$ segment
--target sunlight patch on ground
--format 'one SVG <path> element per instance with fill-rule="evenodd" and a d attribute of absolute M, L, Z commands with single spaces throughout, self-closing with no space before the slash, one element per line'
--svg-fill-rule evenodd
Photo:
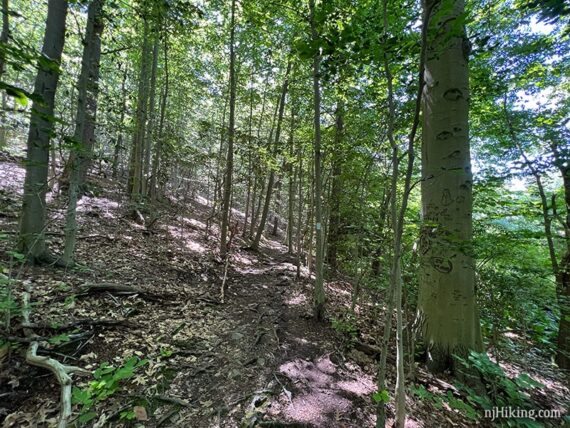
<path fill-rule="evenodd" d="M 326 285 L 329 290 L 342 295 L 349 296 L 352 294 L 351 290 L 351 286 L 349 283 L 345 282 L 331 282 L 326 284 Z"/>
<path fill-rule="evenodd" d="M 197 203 L 207 206 L 211 206 L 211 202 L 207 199 L 203 197 L 198 195 L 195 199 Z"/>
<path fill-rule="evenodd" d="M 253 264 L 253 260 L 242 253 L 237 252 L 239 253 L 236 253 L 232 256 L 234 261 L 240 264 L 247 266 L 249 266 Z"/>
<path fill-rule="evenodd" d="M 285 415 L 290 418 L 303 423 L 310 423 L 319 426 L 324 426 L 331 418 L 335 419 L 338 414 L 347 412 L 351 407 L 350 401 L 334 393 L 330 392 L 312 391 L 312 392 L 295 397 L 290 405 L 285 410 Z"/>
<path fill-rule="evenodd" d="M 362 373 L 347 379 L 346 373 L 342 373 L 338 366 L 331 361 L 328 355 L 324 355 L 314 362 L 299 359 L 287 362 L 280 366 L 279 371 L 286 376 L 298 387 L 303 390 L 296 394 L 283 411 L 286 416 L 298 422 L 314 424 L 318 426 L 325 426 L 333 421 L 339 421 L 341 416 L 345 416 L 351 411 L 353 406 L 346 394 L 363 397 L 372 393 L 376 388 L 372 378 Z"/>
<path fill-rule="evenodd" d="M 180 216 L 176 219 L 180 222 L 189 225 L 194 228 L 204 230 L 206 229 L 206 225 L 202 222 L 195 219 Z"/>
<path fill-rule="evenodd" d="M 302 305 L 307 304 L 308 300 L 307 296 L 303 293 L 296 293 L 284 302 L 288 305 Z"/>
<path fill-rule="evenodd" d="M 337 384 L 339 388 L 357 395 L 361 396 L 365 396 L 372 393 L 376 390 L 376 386 L 370 378 L 362 378 L 360 379 L 340 381 Z"/>
<path fill-rule="evenodd" d="M 186 231 L 178 227 L 174 226 L 168 226 L 167 228 L 170 235 L 178 240 L 182 241 L 184 246 L 191 251 L 198 254 L 202 254 L 206 252 L 206 248 L 196 241 L 192 240 L 188 235 Z"/>
<path fill-rule="evenodd" d="M 77 212 L 83 212 L 96 211 L 101 212 L 102 216 L 105 218 L 115 219 L 115 215 L 110 212 L 112 210 L 116 210 L 120 207 L 118 203 L 107 198 L 97 197 L 92 197 L 84 196 L 78 201 L 77 206 Z"/>
<path fill-rule="evenodd" d="M 270 273 L 270 269 L 266 268 L 254 268 L 246 267 L 244 268 L 236 267 L 236 272 L 246 275 L 262 275 Z"/>
<path fill-rule="evenodd" d="M 17 166 L 12 163 L 0 162 L 0 182 L 2 183 L 2 187 L 7 191 L 16 193 L 22 196 L 23 192 L 23 184 L 25 177 L 25 169 L 21 167 Z"/>

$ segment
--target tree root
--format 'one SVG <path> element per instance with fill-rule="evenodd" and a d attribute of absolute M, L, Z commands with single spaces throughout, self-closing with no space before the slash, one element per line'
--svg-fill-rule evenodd
<path fill-rule="evenodd" d="M 30 345 L 26 354 L 26 361 L 31 365 L 41 367 L 47 369 L 53 373 L 61 387 L 60 402 L 60 412 L 58 428 L 66 428 L 68 420 L 72 413 L 71 408 L 71 396 L 72 380 L 69 374 L 74 373 L 90 374 L 90 372 L 80 367 L 65 365 L 56 360 L 46 356 L 41 356 L 37 355 L 37 350 L 40 342 L 34 341 Z"/>
<path fill-rule="evenodd" d="M 39 342 L 32 331 L 29 329 L 24 329 L 26 336 L 36 340 L 31 342 L 26 353 L 26 362 L 31 365 L 45 368 L 53 373 L 61 387 L 60 404 L 60 414 L 58 424 L 58 428 L 66 428 L 68 420 L 72 413 L 71 408 L 71 396 L 72 380 L 70 374 L 74 373 L 91 374 L 87 370 L 74 366 L 65 365 L 56 360 L 46 356 L 37 355 L 37 351 L 39 347 Z M 23 302 L 22 314 L 24 319 L 24 324 L 29 324 L 31 308 L 30 301 L 31 285 L 28 284 L 22 298 Z"/>

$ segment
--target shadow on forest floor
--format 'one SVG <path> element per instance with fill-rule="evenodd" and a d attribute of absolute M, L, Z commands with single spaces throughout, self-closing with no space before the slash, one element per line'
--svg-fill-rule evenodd
<path fill-rule="evenodd" d="M 94 406 L 96 426 L 128 426 L 132 423 L 120 418 L 122 412 L 138 404 L 146 408 L 148 421 L 138 421 L 143 426 L 217 427 L 254 426 L 272 421 L 274 426 L 346 427 L 374 427 L 375 361 L 363 353 L 347 348 L 347 341 L 327 324 L 316 324 L 310 317 L 312 281 L 305 270 L 300 281 L 295 280 L 295 260 L 277 240 L 266 240 L 260 253 L 239 249 L 247 243 L 237 240 L 228 271 L 224 304 L 219 299 L 225 268 L 216 255 L 217 235 L 206 231 L 210 209 L 203 198 L 182 205 L 166 202 L 159 207 L 159 218 L 150 231 L 128 218 L 119 186 L 94 176 L 98 195 L 81 199 L 78 211 L 79 232 L 77 258 L 82 265 L 68 271 L 46 267 L 14 266 L 9 274 L 18 279 L 13 294 L 20 299 L 24 280 L 33 284 L 33 321 L 52 325 L 77 320 L 116 320 L 116 324 L 83 326 L 80 340 L 48 346 L 51 357 L 92 370 L 105 361 L 118 366 L 134 354 L 150 361 L 114 394 Z M 59 388 L 49 372 L 25 364 L 23 347 L 15 348 L 0 372 L 0 417 L 6 426 L 47 426 L 57 418 Z M 0 162 L 0 227 L 10 238 L 16 235 L 24 170 L 13 162 Z M 468 426 L 462 414 L 449 408 L 436 409 L 427 402 L 408 396 L 408 426 Z M 358 305 L 360 339 L 374 347 L 383 322 L 382 306 Z M 64 208 L 63 198 L 50 198 L 48 235 L 50 248 L 58 253 L 62 249 Z M 327 284 L 330 318 L 340 318 L 350 305 L 350 283 L 338 281 Z M 568 392 L 554 374 L 539 368 L 550 383 L 545 406 L 560 406 Z M 128 285 L 139 291 L 124 296 L 110 291 L 94 293 L 85 292 L 85 285 Z M 12 239 L 0 240 L 2 265 L 8 266 Z M 444 383 L 419 370 L 418 383 L 440 387 Z M 83 389 L 89 380 L 80 378 L 74 384 Z M 395 380 L 391 371 L 388 378 L 391 391 Z M 388 416 L 393 418 L 393 408 L 389 404 Z"/>

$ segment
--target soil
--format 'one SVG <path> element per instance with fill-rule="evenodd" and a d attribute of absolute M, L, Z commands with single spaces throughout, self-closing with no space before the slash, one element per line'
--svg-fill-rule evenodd
<path fill-rule="evenodd" d="M 107 398 L 92 405 L 95 416 L 86 426 L 203 427 L 372 427 L 376 421 L 373 399 L 377 366 L 374 356 L 353 348 L 354 341 L 377 348 L 385 316 L 383 302 L 357 304 L 358 330 L 352 339 L 332 328 L 331 320 L 343 318 L 351 304 L 351 281 L 338 280 L 327 283 L 328 322 L 318 324 L 310 316 L 313 278 L 305 268 L 296 279 L 296 256 L 288 254 L 280 236 L 264 240 L 258 253 L 247 249 L 238 223 L 227 266 L 217 255 L 217 228 L 210 220 L 211 208 L 205 199 L 171 196 L 152 210 L 133 217 L 119 185 L 104 177 L 92 177 L 92 193 L 82 198 L 78 208 L 77 266 L 69 269 L 21 264 L 10 255 L 17 229 L 24 171 L 18 159 L 4 159 L 0 164 L 0 260 L 7 276 L 14 278 L 14 299 L 19 303 L 25 284 L 32 287 L 32 322 L 44 326 L 34 331 L 42 337 L 66 333 L 79 337 L 64 337 L 61 343 L 43 343 L 42 353 L 62 362 L 94 370 L 106 362 L 120 368 L 130 357 L 149 360 Z M 0 418 L 4 427 L 53 426 L 58 416 L 59 385 L 49 371 L 25 364 L 25 343 L 18 344 L 0 362 Z M 409 393 L 407 427 L 474 426 L 459 410 L 436 406 Z M 548 369 L 550 362 L 540 355 L 523 365 L 526 372 L 539 374 L 548 387 L 538 398 L 546 409 L 568 406 L 568 391 L 558 373 Z M 50 194 L 47 236 L 50 249 L 56 254 L 62 251 L 65 199 Z M 453 390 L 451 379 L 431 377 L 419 366 L 416 381 L 431 390 Z M 24 337 L 17 313 L 5 335 Z M 73 376 L 76 388 L 87 388 L 91 378 Z M 77 320 L 91 321 L 63 331 L 57 326 Z M 389 392 L 394 391 L 393 369 L 389 374 Z M 388 404 L 388 417 L 393 419 L 393 406 Z M 227 284 L 222 303 L 221 286 Z M 75 418 L 82 409 L 75 404 Z M 233 213 L 239 224 L 241 213 Z"/>

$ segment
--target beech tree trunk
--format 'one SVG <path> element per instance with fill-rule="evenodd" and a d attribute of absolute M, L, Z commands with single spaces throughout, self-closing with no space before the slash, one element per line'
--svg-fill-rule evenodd
<path fill-rule="evenodd" d="M 48 12 L 42 50 L 43 61 L 38 63 L 38 70 L 34 87 L 34 94 L 42 99 L 41 103 L 33 102 L 32 106 L 27 144 L 26 171 L 19 239 L 19 250 L 27 257 L 30 262 L 40 262 L 50 259 L 45 243 L 47 181 L 49 164 L 50 140 L 54 125 L 54 102 L 60 73 L 59 69 L 65 38 L 65 26 L 68 4 L 66 0 L 48 0 Z"/>
<path fill-rule="evenodd" d="M 464 0 L 455 0 L 448 5 L 434 0 L 426 0 L 424 7 L 432 13 L 426 13 L 428 37 L 423 98 L 422 195 L 422 211 L 423 223 L 420 240 L 420 266 L 418 308 L 418 315 L 425 346 L 428 351 L 428 367 L 433 371 L 437 372 L 454 367 L 452 355 L 465 355 L 469 350 L 482 351 L 481 332 L 476 308 L 474 259 L 471 254 L 472 232 L 472 179 L 468 123 L 469 101 L 468 57 L 468 41 L 464 31 L 452 33 L 452 27 L 464 12 Z"/>
<path fill-rule="evenodd" d="M 75 247 L 77 223 L 76 218 L 76 206 L 82 185 L 85 181 L 88 166 L 94 143 L 94 136 L 97 107 L 99 69 L 101 52 L 101 36 L 103 29 L 103 0 L 93 0 L 89 5 L 81 72 L 78 83 L 78 98 L 74 141 L 77 146 L 71 153 L 68 165 L 70 169 L 69 192 L 69 198 L 66 216 L 65 237 L 65 244 L 63 258 L 64 263 L 71 264 Z"/>

